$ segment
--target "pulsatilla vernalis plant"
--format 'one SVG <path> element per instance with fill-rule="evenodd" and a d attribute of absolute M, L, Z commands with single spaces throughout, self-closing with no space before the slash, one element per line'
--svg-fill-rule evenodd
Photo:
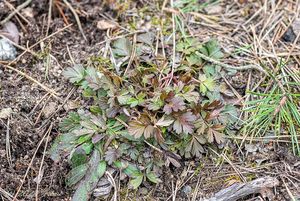
<path fill-rule="evenodd" d="M 221 68 L 212 64 L 204 62 L 194 54 L 198 51 L 216 59 L 223 56 L 215 41 L 210 41 L 202 45 L 190 38 L 179 43 L 177 51 L 181 53 L 181 62 L 176 64 L 176 69 L 171 70 L 171 62 L 160 65 L 138 47 L 139 45 L 148 46 L 145 41 L 138 43 L 136 49 L 136 60 L 129 69 L 125 57 L 133 51 L 131 43 L 128 39 L 121 39 L 115 42 L 113 51 L 115 59 L 119 59 L 124 63 L 116 66 L 104 58 L 95 58 L 86 65 L 74 65 L 63 73 L 70 81 L 83 89 L 83 96 L 88 102 L 76 112 L 71 112 L 60 124 L 62 134 L 58 136 L 51 150 L 51 158 L 57 162 L 62 156 L 68 156 L 72 168 L 67 177 L 67 184 L 71 186 L 77 184 L 77 188 L 73 200 L 87 200 L 91 192 L 108 169 L 115 169 L 126 175 L 132 188 L 137 188 L 145 181 L 156 183 L 160 182 L 161 167 L 172 165 L 176 167 L 181 167 L 181 157 L 200 157 L 206 151 L 205 144 L 220 143 L 224 141 L 223 135 L 229 124 L 233 123 L 236 111 L 234 107 L 225 103 L 222 97 L 231 95 L 220 81 Z"/>

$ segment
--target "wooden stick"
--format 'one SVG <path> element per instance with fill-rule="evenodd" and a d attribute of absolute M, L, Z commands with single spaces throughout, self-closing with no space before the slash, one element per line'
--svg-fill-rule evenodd
<path fill-rule="evenodd" d="M 3 20 L 0 22 L 0 25 L 2 25 L 9 21 L 10 19 L 22 9 L 26 7 L 30 4 L 32 0 L 28 0 L 26 1 L 20 5 L 12 12 Z"/>
<path fill-rule="evenodd" d="M 203 201 L 235 201 L 249 195 L 259 193 L 267 189 L 272 188 L 279 185 L 279 181 L 275 178 L 271 177 L 265 177 L 263 178 L 259 178 L 247 183 L 238 183 L 234 184 L 229 187 L 222 190 L 218 192 L 212 197 L 208 199 L 204 199 Z"/>

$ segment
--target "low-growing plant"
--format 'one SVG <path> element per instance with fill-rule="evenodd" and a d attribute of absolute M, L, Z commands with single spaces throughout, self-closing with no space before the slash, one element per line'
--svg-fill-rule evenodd
<path fill-rule="evenodd" d="M 68 186 L 76 185 L 77 188 L 72 200 L 88 200 L 90 194 L 108 168 L 112 168 L 127 176 L 130 186 L 136 190 L 143 182 L 159 183 L 162 172 L 162 166 L 181 166 L 181 158 L 200 157 L 207 152 L 205 146 L 224 143 L 224 131 L 236 120 L 236 108 L 224 101 L 224 97 L 232 96 L 220 78 L 223 72 L 220 67 L 204 61 L 194 53 L 198 51 L 215 59 L 221 59 L 223 55 L 216 41 L 212 40 L 204 44 L 200 44 L 195 38 L 185 38 L 178 42 L 177 47 L 178 57 L 173 74 L 171 69 L 172 61 L 155 56 L 154 41 L 151 33 L 137 35 L 137 41 L 134 45 L 129 38 L 118 39 L 113 43 L 111 60 L 104 58 L 93 58 L 84 65 L 78 64 L 66 69 L 64 76 L 83 90 L 82 94 L 86 102 L 77 112 L 72 112 L 61 122 L 60 127 L 63 133 L 57 137 L 51 149 L 51 157 L 54 161 L 58 161 L 67 155 L 72 169 L 67 176 L 66 182 Z"/>

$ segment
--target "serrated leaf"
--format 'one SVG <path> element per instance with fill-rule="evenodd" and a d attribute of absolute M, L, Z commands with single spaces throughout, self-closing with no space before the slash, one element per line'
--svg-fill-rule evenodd
<path fill-rule="evenodd" d="M 129 123 L 129 127 L 128 130 L 129 134 L 133 135 L 136 138 L 140 138 L 143 134 L 146 127 L 145 125 L 139 122 L 133 121 Z"/>
<path fill-rule="evenodd" d="M 87 74 L 85 78 L 86 81 L 88 86 L 94 90 L 97 90 L 103 87 L 103 83 L 102 80 L 104 77 L 104 75 L 96 70 L 96 69 L 92 67 L 88 67 L 86 70 L 86 74 Z"/>
<path fill-rule="evenodd" d="M 218 119 L 219 119 L 220 122 L 224 125 L 236 123 L 236 122 L 238 118 L 238 113 L 237 108 L 232 105 L 225 105 L 225 106 L 221 112 Z"/>
<path fill-rule="evenodd" d="M 88 164 L 81 164 L 83 165 L 75 166 L 77 167 L 71 169 L 71 171 L 67 174 L 66 179 L 66 185 L 68 186 L 72 186 L 79 182 L 84 176 L 88 168 Z"/>
<path fill-rule="evenodd" d="M 176 112 L 184 110 L 186 108 L 183 98 L 179 97 L 173 97 L 173 99 L 172 97 L 164 107 L 163 110 L 166 114 L 171 114 L 173 111 Z"/>
<path fill-rule="evenodd" d="M 198 103 L 198 102 L 200 98 L 199 92 L 196 92 L 195 90 L 195 86 L 193 85 L 188 85 L 190 86 L 186 86 L 183 88 L 181 96 L 187 101 L 190 103 L 192 102 L 194 103 Z"/>
<path fill-rule="evenodd" d="M 120 154 L 119 150 L 114 149 L 110 147 L 109 147 L 107 151 L 105 153 L 105 159 L 108 163 L 109 165 L 113 164 L 113 162 L 117 160 L 120 156 Z"/>
<path fill-rule="evenodd" d="M 81 145 L 81 148 L 85 151 L 85 155 L 86 153 L 87 155 L 91 153 L 94 147 L 93 143 L 89 142 L 87 143 L 85 143 Z"/>
<path fill-rule="evenodd" d="M 147 139 L 151 137 L 154 131 L 154 127 L 152 125 L 148 125 L 148 127 L 147 125 L 144 131 L 144 135 L 145 139 Z"/>
<path fill-rule="evenodd" d="M 154 128 L 147 116 L 143 116 L 137 120 L 134 121 L 130 121 L 129 124 L 128 130 L 129 134 L 134 136 L 135 138 L 139 138 L 143 136 L 146 138 L 149 138 L 152 134 L 154 132 Z"/>
<path fill-rule="evenodd" d="M 130 104 L 128 103 L 131 98 L 131 95 L 128 94 L 128 92 L 126 92 L 118 96 L 117 97 L 118 102 L 122 105 L 123 105 Z"/>
<path fill-rule="evenodd" d="M 141 174 L 138 168 L 135 166 L 131 164 L 128 164 L 128 165 L 123 171 L 125 174 L 131 177 L 135 176 L 133 175 L 137 175 Z"/>
<path fill-rule="evenodd" d="M 194 53 L 191 54 L 186 57 L 187 61 L 190 66 L 195 65 L 200 65 L 202 64 L 202 60 L 201 57 Z"/>
<path fill-rule="evenodd" d="M 192 155 L 197 157 L 201 157 L 202 153 L 204 153 L 204 149 L 202 145 L 200 144 L 203 144 L 207 141 L 201 136 L 197 136 L 193 135 L 190 142 L 189 141 L 189 145 L 186 147 L 186 151 L 192 152 L 191 153 Z"/>
<path fill-rule="evenodd" d="M 222 131 L 224 128 L 224 126 L 220 125 L 215 125 L 213 126 L 209 128 L 208 127 L 207 134 L 207 139 L 209 143 L 212 143 L 214 140 L 219 144 L 223 142 L 224 142 L 224 138 L 222 133 L 219 131 Z"/>
<path fill-rule="evenodd" d="M 162 118 L 157 121 L 155 125 L 157 126 L 166 127 L 171 125 L 174 121 L 173 119 L 165 119 L 164 115 Z"/>
<path fill-rule="evenodd" d="M 174 129 L 176 133 L 180 134 L 181 133 L 192 133 L 194 128 L 194 121 L 196 120 L 196 116 L 191 113 L 193 112 L 186 112 L 176 117 L 176 119 L 173 125 L 173 129 Z"/>
<path fill-rule="evenodd" d="M 132 186 L 133 189 L 137 189 L 141 184 L 143 180 L 143 175 L 142 175 L 135 177 L 135 178 L 130 180 L 129 182 L 130 186 Z"/>
<path fill-rule="evenodd" d="M 146 174 L 147 179 L 153 183 L 158 183 L 162 181 L 158 178 L 158 177 L 154 172 L 150 172 Z"/>
<path fill-rule="evenodd" d="M 63 70 L 63 75 L 68 79 L 69 79 L 71 83 L 78 83 L 83 80 L 83 79 L 85 75 L 85 70 L 82 65 L 78 64 L 76 64 L 72 67 L 67 68 L 64 72 Z"/>
<path fill-rule="evenodd" d="M 82 179 L 72 198 L 72 201 L 88 201 L 91 193 L 92 191 L 96 186 L 99 180 L 104 174 L 106 170 L 106 162 L 100 160 L 100 155 L 99 150 L 95 149 L 88 164 L 89 164 L 89 168 L 87 171 L 86 175 L 83 180 Z"/>
<path fill-rule="evenodd" d="M 153 100 L 149 103 L 148 108 L 150 110 L 155 111 L 160 109 L 164 104 L 164 102 L 162 100 L 158 99 L 154 100 Z"/>
<path fill-rule="evenodd" d="M 216 76 L 216 67 L 214 66 L 209 65 L 205 65 L 203 68 L 203 72 L 204 72 L 206 76 Z"/>
<path fill-rule="evenodd" d="M 206 77 L 206 75 L 200 75 L 199 78 L 201 82 L 200 85 L 200 91 L 204 94 L 208 93 L 206 92 L 208 91 L 212 91 L 214 90 L 216 85 L 214 79 L 210 77 Z"/>
<path fill-rule="evenodd" d="M 75 112 L 70 112 L 67 118 L 64 118 L 60 124 L 59 125 L 60 129 L 63 131 L 70 131 L 79 127 L 80 125 L 80 121 L 81 119 L 79 114 Z"/>
<path fill-rule="evenodd" d="M 90 107 L 90 110 L 93 114 L 97 115 L 101 114 L 102 111 L 100 107 L 96 105 L 94 105 Z"/>
<path fill-rule="evenodd" d="M 201 52 L 207 56 L 208 56 L 214 59 L 219 59 L 223 57 L 223 54 L 219 46 L 217 41 L 215 40 L 211 40 L 206 43 L 205 44 L 201 49 L 200 47 L 200 52 Z"/>
<path fill-rule="evenodd" d="M 170 163 L 174 166 L 178 168 L 182 166 L 181 165 L 178 161 L 178 159 L 181 159 L 178 155 L 175 160 L 175 157 L 168 156 L 166 158 L 165 165 L 168 166 L 169 166 Z M 177 153 L 176 155 L 174 154 L 176 157 Z"/>

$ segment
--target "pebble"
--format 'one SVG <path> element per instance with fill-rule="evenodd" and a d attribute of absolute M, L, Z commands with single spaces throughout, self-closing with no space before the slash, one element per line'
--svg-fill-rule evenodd
<path fill-rule="evenodd" d="M 0 40 L 0 60 L 4 61 L 11 60 L 15 59 L 17 54 L 16 48 L 13 46 L 9 40 L 3 38 L 1 39 Z"/>
<path fill-rule="evenodd" d="M 191 193 L 192 189 L 191 186 L 187 185 L 185 186 L 184 186 L 182 191 L 187 195 L 190 193 Z"/>
<path fill-rule="evenodd" d="M 43 113 L 46 118 L 49 118 L 51 114 L 52 114 L 56 111 L 57 105 L 55 102 L 50 102 L 50 104 L 49 102 L 43 110 Z"/>
<path fill-rule="evenodd" d="M 282 40 L 286 42 L 293 42 L 295 40 L 296 36 L 292 28 L 290 27 L 289 27 L 282 37 Z"/>
<path fill-rule="evenodd" d="M 3 108 L 0 112 L 0 119 L 5 119 L 9 118 L 13 111 L 12 108 Z"/>

